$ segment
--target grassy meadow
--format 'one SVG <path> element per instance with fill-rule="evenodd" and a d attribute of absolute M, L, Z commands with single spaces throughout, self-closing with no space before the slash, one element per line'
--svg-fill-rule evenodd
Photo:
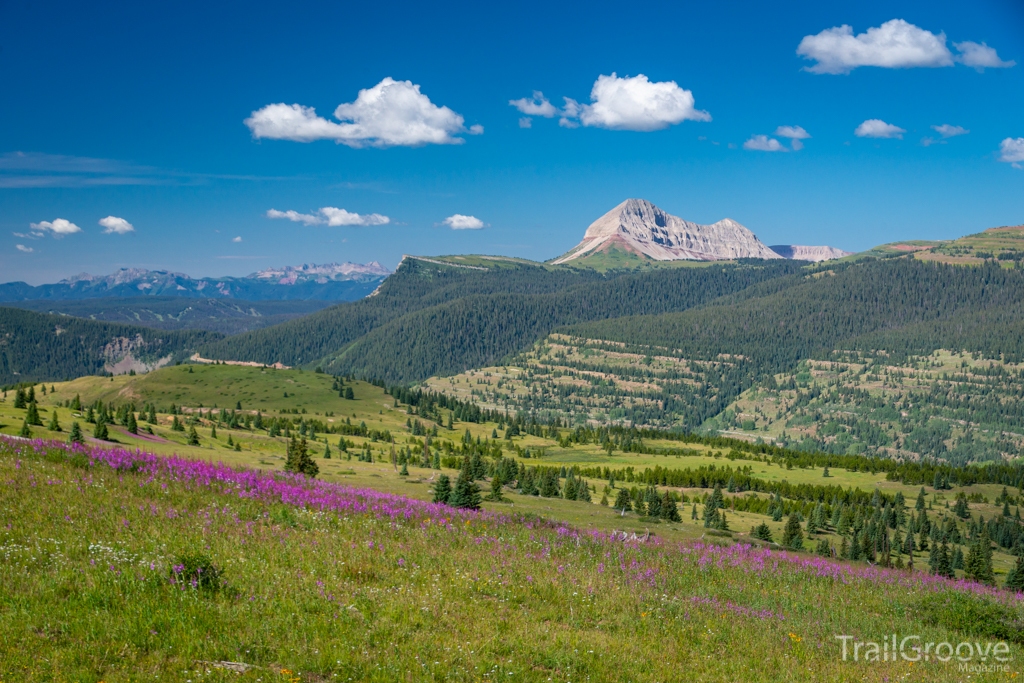
<path fill-rule="evenodd" d="M 724 540 L 625 542 L 511 510 L 470 512 L 294 475 L 231 469 L 190 458 L 165 458 L 119 449 L 53 446 L 40 441 L 0 440 L 0 562 L 0 657 L 3 681 L 423 681 L 704 681 L 910 681 L 967 680 L 954 661 L 843 661 L 837 634 L 878 641 L 891 633 L 918 636 L 925 642 L 1010 640 L 1006 672 L 971 674 L 969 680 L 1006 680 L 1019 676 L 1021 597 L 972 584 L 730 543 Z"/>
<path fill-rule="evenodd" d="M 79 378 L 69 382 L 35 386 L 42 426 L 29 428 L 33 438 L 66 439 L 72 420 L 80 422 L 88 445 L 101 448 L 120 447 L 273 471 L 285 468 L 287 437 L 270 437 L 265 430 L 230 429 L 209 419 L 211 411 L 242 409 L 243 413 L 319 420 L 328 425 L 349 423 L 392 434 L 397 450 L 421 451 L 424 438 L 414 436 L 408 423 L 419 418 L 379 387 L 358 380 L 344 384 L 353 390 L 353 399 L 341 398 L 330 375 L 305 371 L 223 365 L 180 365 L 145 374 Z M 886 480 L 885 474 L 831 468 L 827 479 L 821 468 L 787 468 L 769 461 L 729 460 L 727 449 L 652 439 L 645 444 L 656 450 L 685 450 L 687 455 L 661 455 L 605 451 L 598 443 L 559 445 L 555 439 L 525 434 L 509 439 L 499 438 L 507 455 L 528 466 L 633 468 L 637 473 L 649 468 L 684 469 L 749 467 L 752 476 L 768 482 L 836 486 L 895 495 L 898 491 L 912 504 L 922 487 Z M 652 519 L 599 504 L 605 494 L 612 503 L 616 493 L 604 479 L 584 478 L 593 489 L 592 503 L 526 495 L 506 487 L 503 502 L 483 502 L 485 509 L 540 515 L 582 528 L 653 535 L 668 540 L 698 539 L 707 535 L 702 518 L 692 519 L 693 502 L 710 494 L 710 489 L 668 487 L 682 499 L 679 523 Z M 318 433 L 309 446 L 323 480 L 430 501 L 436 478 L 443 472 L 454 480 L 458 470 L 420 467 L 417 458 L 410 458 L 407 476 L 400 474 L 399 465 L 391 460 L 392 445 L 369 437 L 345 436 L 348 452 L 340 452 L 338 435 Z M 94 402 L 156 404 L 157 424 L 147 424 L 139 412 L 139 434 L 131 434 L 121 425 L 109 425 L 111 442 L 93 439 L 92 428 L 77 412 L 58 406 L 77 397 L 83 406 Z M 996 500 L 1003 488 L 989 483 L 940 491 L 925 485 L 930 507 L 927 514 L 934 523 L 946 519 L 958 492 L 976 496 L 969 505 L 972 516 L 991 519 L 1003 510 Z M 486 441 L 499 432 L 496 423 L 455 422 L 451 430 L 442 424 L 430 442 L 435 450 L 459 444 L 468 430 L 472 438 Z M 746 511 L 727 510 L 731 539 L 749 542 L 752 527 L 766 523 L 776 540 L 782 537 L 785 521 Z M 18 435 L 26 411 L 13 408 L 11 392 L 0 398 L 0 434 Z M 168 411 L 173 403 L 186 416 L 195 417 L 199 446 L 189 445 L 187 431 L 173 431 Z M 450 385 L 468 393 L 480 381 L 495 381 L 492 369 L 468 372 L 450 379 Z M 999 585 L 1016 561 L 1010 553 L 997 549 L 992 558 Z M 838 549 L 841 539 L 834 533 L 822 531 L 813 540 L 824 538 Z M 54 409 L 63 432 L 45 429 Z M 915 565 L 926 566 L 928 552 L 915 552 Z M 753 494 L 725 492 L 726 502 Z M 374 461 L 366 462 L 356 456 L 367 448 Z M 619 481 L 619 488 L 640 485 Z M 430 388 L 441 388 L 441 380 L 434 380 Z M 533 458 L 517 457 L 529 451 Z M 331 459 L 322 458 L 329 447 Z M 436 423 L 423 420 L 427 428 Z"/>

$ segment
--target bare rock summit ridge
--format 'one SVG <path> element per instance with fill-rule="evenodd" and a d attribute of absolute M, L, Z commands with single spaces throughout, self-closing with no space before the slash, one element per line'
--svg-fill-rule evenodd
<path fill-rule="evenodd" d="M 560 264 L 615 248 L 659 261 L 676 260 L 724 260 L 740 258 L 778 259 L 782 257 L 762 243 L 752 232 L 736 221 L 727 218 L 710 225 L 697 224 L 669 214 L 644 199 L 628 199 L 595 221 L 588 227 L 581 243 L 553 263 Z"/>

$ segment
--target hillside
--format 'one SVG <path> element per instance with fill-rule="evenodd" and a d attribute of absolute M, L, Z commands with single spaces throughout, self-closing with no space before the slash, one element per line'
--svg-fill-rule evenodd
<path fill-rule="evenodd" d="M 719 265 L 713 268 L 600 273 L 587 269 L 556 268 L 505 261 L 498 267 L 451 265 L 437 259 L 407 258 L 374 296 L 358 302 L 336 306 L 296 321 L 227 339 L 203 348 L 204 357 L 309 366 L 320 362 L 328 372 L 399 381 L 410 381 L 490 363 L 526 348 L 559 325 L 635 313 L 656 313 L 682 310 L 766 281 L 798 273 L 801 264 L 780 261 Z"/>
<path fill-rule="evenodd" d="M 203 331 L 161 331 L 145 327 L 101 322 L 0 307 L 0 384 L 68 378 L 105 372 L 126 373 L 133 370 L 140 372 L 184 359 L 203 344 L 219 338 L 219 334 Z"/>
<path fill-rule="evenodd" d="M 888 680 L 894 666 L 921 680 L 951 679 L 957 662 L 935 660 L 887 665 L 844 661 L 835 634 L 911 633 L 931 643 L 976 641 L 995 646 L 1015 676 L 1020 655 L 1021 598 L 982 586 L 888 569 L 852 567 L 848 563 L 748 545 L 724 546 L 716 539 L 694 542 L 637 542 L 520 516 L 511 510 L 474 512 L 318 481 L 124 451 L 69 450 L 56 446 L 4 443 L 0 443 L 0 470 L 8 484 L 0 490 L 0 502 L 20 523 L 2 533 L 5 570 L 0 577 L 5 665 L 26 680 L 131 680 L 141 669 L 158 678 L 251 681 L 408 680 L 619 680 L 670 681 L 684 668 L 695 680 Z M 41 482 L 52 505 L 38 504 Z"/>
<path fill-rule="evenodd" d="M 322 309 L 330 305 L 330 301 L 310 300 L 282 301 L 245 301 L 234 299 L 221 299 L 147 296 L 143 297 L 112 298 L 106 297 L 65 300 L 36 300 L 9 302 L 9 306 L 38 312 L 85 318 L 92 320 L 130 324 L 165 330 L 198 329 L 225 334 L 236 334 L 282 323 Z"/>

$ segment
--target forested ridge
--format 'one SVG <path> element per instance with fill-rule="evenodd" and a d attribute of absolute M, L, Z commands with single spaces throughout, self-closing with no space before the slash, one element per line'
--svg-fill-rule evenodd
<path fill-rule="evenodd" d="M 377 294 L 359 302 L 340 305 L 290 323 L 230 338 L 205 348 L 203 353 L 215 358 L 306 364 L 322 360 L 330 372 L 408 382 L 435 374 L 455 372 L 520 351 L 557 326 L 612 317 L 633 313 L 658 313 L 683 310 L 747 288 L 762 281 L 794 275 L 804 264 L 791 262 L 726 265 L 703 268 L 683 268 L 653 272 L 600 274 L 589 270 L 553 269 L 523 264 L 487 271 L 450 267 L 408 258 Z"/>
<path fill-rule="evenodd" d="M 201 344 L 220 338 L 219 334 L 203 331 L 162 331 L 139 326 L 100 322 L 64 316 L 37 313 L 14 308 L 0 307 L 0 384 L 44 379 L 49 380 L 70 378 L 102 372 L 107 360 L 119 360 L 118 353 L 130 345 L 135 359 L 154 359 L 169 356 L 179 360 L 194 352 Z M 105 354 L 108 345 L 114 345 Z"/>
<path fill-rule="evenodd" d="M 722 354 L 740 355 L 763 372 L 781 372 L 802 359 L 820 356 L 840 347 L 854 349 L 882 349 L 905 353 L 927 353 L 942 346 L 1003 355 L 1009 360 L 1024 358 L 1024 339 L 1014 333 L 1021 328 L 1021 303 L 1024 296 L 1024 275 L 1016 270 L 1008 270 L 992 264 L 968 268 L 904 259 L 868 262 L 840 270 L 815 273 L 797 285 L 727 305 L 713 305 L 694 310 L 654 316 L 638 316 L 574 325 L 564 331 L 583 337 L 665 347 L 685 358 L 713 359 Z"/>

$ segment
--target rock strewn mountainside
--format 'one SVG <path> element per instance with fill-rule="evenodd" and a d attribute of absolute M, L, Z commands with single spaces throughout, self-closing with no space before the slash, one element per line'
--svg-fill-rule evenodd
<path fill-rule="evenodd" d="M 581 243 L 553 263 L 560 264 L 617 247 L 625 251 L 659 261 L 678 260 L 725 260 L 743 258 L 777 259 L 782 257 L 767 247 L 749 230 L 734 220 L 727 218 L 710 225 L 703 225 L 687 221 L 667 213 L 646 200 L 628 199 L 592 223 L 588 228 Z"/>
<path fill-rule="evenodd" d="M 841 258 L 852 255 L 855 252 L 848 252 L 834 247 L 826 246 L 784 245 L 774 245 L 769 248 L 784 258 L 796 260 L 801 260 L 817 262 Z"/>

